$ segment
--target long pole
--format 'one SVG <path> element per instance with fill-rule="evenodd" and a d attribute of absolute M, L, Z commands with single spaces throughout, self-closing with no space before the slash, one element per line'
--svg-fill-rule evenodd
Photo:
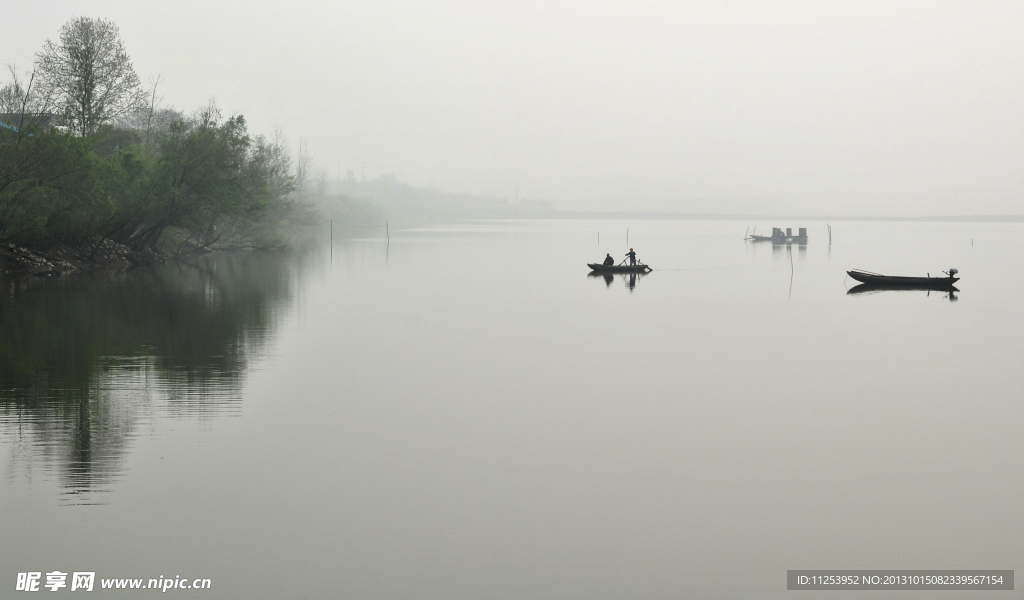
<path fill-rule="evenodd" d="M 787 252 L 789 256 L 791 264 L 791 278 L 789 290 L 789 298 L 791 299 L 793 279 L 794 271 L 792 253 L 792 246 L 788 245 L 787 248 Z"/>
<path fill-rule="evenodd" d="M 331 219 L 330 224 L 330 256 L 332 262 L 333 260 L 333 219 Z"/>

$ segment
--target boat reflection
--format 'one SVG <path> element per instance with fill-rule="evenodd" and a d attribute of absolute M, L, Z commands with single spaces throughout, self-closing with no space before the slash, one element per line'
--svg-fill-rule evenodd
<path fill-rule="evenodd" d="M 907 285 L 875 284 L 864 283 L 850 288 L 847 293 L 848 295 L 865 294 L 871 294 L 886 291 L 925 291 L 927 297 L 932 292 L 945 294 L 949 301 L 954 302 L 958 300 L 957 294 L 960 290 L 954 286 L 934 287 Z"/>
<path fill-rule="evenodd" d="M 641 272 L 619 273 L 615 274 L 606 272 L 589 272 L 587 278 L 603 278 L 606 284 L 606 287 L 610 287 L 616 277 L 620 278 L 631 292 L 635 288 L 637 280 L 649 274 L 649 272 Z"/>

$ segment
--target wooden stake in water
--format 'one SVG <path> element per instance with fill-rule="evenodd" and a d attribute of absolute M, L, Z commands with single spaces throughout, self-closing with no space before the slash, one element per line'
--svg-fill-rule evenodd
<path fill-rule="evenodd" d="M 331 219 L 330 224 L 330 256 L 332 262 L 333 260 L 333 219 Z"/>
<path fill-rule="evenodd" d="M 789 290 L 789 297 L 791 300 L 792 289 L 794 270 L 792 254 L 792 246 L 787 246 L 788 248 L 787 252 L 788 252 L 791 264 L 791 278 Z"/>

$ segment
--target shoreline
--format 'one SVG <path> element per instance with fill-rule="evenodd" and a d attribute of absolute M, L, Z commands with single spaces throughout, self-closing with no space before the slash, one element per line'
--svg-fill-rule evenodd
<path fill-rule="evenodd" d="M 136 250 L 111 240 L 105 240 L 97 246 L 91 245 L 84 248 L 58 247 L 42 250 L 9 244 L 0 247 L 0 273 L 6 276 L 20 277 L 24 276 L 57 277 L 74 272 L 104 269 L 125 269 L 166 264 L 166 258 L 158 252 L 151 250 Z"/>

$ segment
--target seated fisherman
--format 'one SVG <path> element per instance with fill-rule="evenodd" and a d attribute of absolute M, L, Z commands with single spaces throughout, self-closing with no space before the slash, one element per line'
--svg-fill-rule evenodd
<path fill-rule="evenodd" d="M 607 254 L 605 260 L 604 258 L 603 264 L 606 266 L 613 266 L 614 264 L 614 259 L 609 255 L 611 254 Z"/>
<path fill-rule="evenodd" d="M 633 249 L 634 248 L 630 248 L 630 250 L 625 256 L 630 259 L 630 265 L 635 267 L 636 263 L 636 254 Z"/>

